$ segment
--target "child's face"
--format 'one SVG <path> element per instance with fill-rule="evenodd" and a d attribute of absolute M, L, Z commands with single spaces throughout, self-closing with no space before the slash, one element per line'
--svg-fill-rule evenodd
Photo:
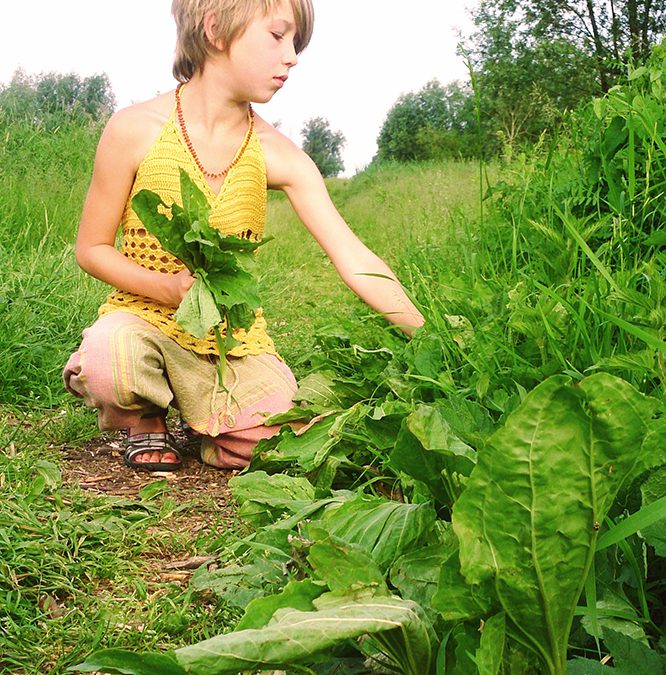
<path fill-rule="evenodd" d="M 297 57 L 294 47 L 294 41 L 296 34 L 296 23 L 291 5 L 288 0 L 282 0 L 273 11 L 265 15 L 260 9 L 243 34 L 232 43 L 227 53 L 227 62 L 230 67 L 229 75 L 235 87 L 248 100 L 260 103 L 264 103 L 270 100 L 276 92 L 284 86 L 290 70 L 297 62 Z"/>

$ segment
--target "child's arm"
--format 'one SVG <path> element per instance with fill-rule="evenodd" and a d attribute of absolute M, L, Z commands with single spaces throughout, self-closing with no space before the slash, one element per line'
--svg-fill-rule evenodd
<path fill-rule="evenodd" d="M 300 219 L 322 247 L 333 263 L 344 282 L 366 303 L 409 334 L 424 323 L 423 317 L 404 292 L 392 271 L 385 262 L 364 245 L 352 231 L 340 215 L 331 200 L 323 180 L 314 162 L 301 150 L 283 136 L 270 134 L 270 141 L 264 144 L 266 157 L 269 186 L 284 190 Z"/>
<path fill-rule="evenodd" d="M 154 136 L 154 127 L 159 129 L 157 116 L 137 106 L 117 113 L 110 119 L 101 137 L 96 155 L 92 179 L 84 205 L 76 245 L 76 259 L 81 268 L 93 276 L 119 289 L 151 298 L 162 304 L 176 307 L 194 281 L 187 269 L 173 275 L 147 269 L 130 260 L 115 248 L 115 238 L 134 179 L 137 168 Z"/>

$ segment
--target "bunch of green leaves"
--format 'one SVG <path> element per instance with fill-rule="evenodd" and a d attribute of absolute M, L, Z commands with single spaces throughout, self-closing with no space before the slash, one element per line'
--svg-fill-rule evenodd
<path fill-rule="evenodd" d="M 210 205 L 206 196 L 181 167 L 180 180 L 182 207 L 176 203 L 167 206 L 160 196 L 149 190 L 140 190 L 132 200 L 132 206 L 146 229 L 158 239 L 163 248 L 180 260 L 196 279 L 179 306 L 175 318 L 182 328 L 198 338 L 203 338 L 210 330 L 214 330 L 220 354 L 220 364 L 223 369 L 226 352 L 238 342 L 233 337 L 233 331 L 237 328 L 249 329 L 254 319 L 254 312 L 260 305 L 257 281 L 253 273 L 255 262 L 254 251 L 269 239 L 258 242 L 243 238 L 223 234 L 209 224 Z M 222 323 L 226 328 L 223 340 L 221 332 Z"/>

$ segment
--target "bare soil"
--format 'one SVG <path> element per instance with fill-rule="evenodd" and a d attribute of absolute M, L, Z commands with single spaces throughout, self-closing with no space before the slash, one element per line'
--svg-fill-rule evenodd
<path fill-rule="evenodd" d="M 115 434 L 95 439 L 83 447 L 67 448 L 63 454 L 63 479 L 66 484 L 77 484 L 82 488 L 94 492 L 133 499 L 138 497 L 140 489 L 157 479 L 166 479 L 171 487 L 170 496 L 180 502 L 200 499 L 202 494 L 216 496 L 219 508 L 232 509 L 230 492 L 227 483 L 238 471 L 222 471 L 204 464 L 194 457 L 186 455 L 183 459 L 183 465 L 178 471 L 164 472 L 152 472 L 133 469 L 125 465 L 123 459 L 123 444 L 121 436 Z"/>
<path fill-rule="evenodd" d="M 186 540 L 194 541 L 197 535 L 228 525 L 229 530 L 238 528 L 235 504 L 227 483 L 238 471 L 220 470 L 204 464 L 194 456 L 184 455 L 182 467 L 178 471 L 164 472 L 153 472 L 137 470 L 126 466 L 123 459 L 123 440 L 120 434 L 110 434 L 96 439 L 81 447 L 68 447 L 63 449 L 61 468 L 64 485 L 76 485 L 91 493 L 135 500 L 139 498 L 141 489 L 157 480 L 166 480 L 169 488 L 168 497 L 186 508 L 159 523 L 160 529 L 178 533 Z M 182 550 L 170 552 L 163 550 L 156 552 L 162 577 L 170 577 L 169 581 L 186 580 L 192 570 L 208 560 L 198 560 L 197 551 L 191 550 L 192 558 L 184 560 Z M 171 574 L 164 570 L 174 570 Z"/>

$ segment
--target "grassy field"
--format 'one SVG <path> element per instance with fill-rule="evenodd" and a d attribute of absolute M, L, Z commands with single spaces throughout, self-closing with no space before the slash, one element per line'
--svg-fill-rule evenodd
<path fill-rule="evenodd" d="M 0 287 L 0 569 L 0 672 L 33 674 L 60 673 L 97 647 L 119 645 L 140 648 L 175 647 L 226 631 L 238 615 L 222 601 L 196 597 L 188 586 L 151 577 L 160 558 L 182 559 L 217 551 L 221 534 L 229 541 L 228 522 L 213 523 L 192 540 L 179 524 L 195 511 L 213 512 L 205 502 L 216 494 L 192 498 L 164 489 L 147 487 L 135 500 L 103 497 L 63 479 L 63 451 L 83 445 L 98 436 L 95 416 L 62 390 L 60 371 L 108 289 L 81 272 L 74 262 L 73 245 L 99 130 L 63 126 L 53 135 L 17 125 L 12 131 L 13 142 L 0 149 L 1 180 L 9 187 L 0 194 L 0 255 L 6 264 Z M 453 163 L 439 166 L 394 167 L 328 183 L 334 200 L 359 236 L 402 274 L 414 256 L 454 241 L 462 226 L 478 210 L 476 167 Z M 275 238 L 261 251 L 261 275 L 265 310 L 277 347 L 298 374 L 305 374 L 304 357 L 311 354 L 319 331 L 344 324 L 357 340 L 382 333 L 384 322 L 372 314 L 342 283 L 333 268 L 279 193 L 270 195 L 267 233 Z"/>
<path fill-rule="evenodd" d="M 258 466 L 277 476 L 246 474 L 246 520 L 237 519 L 225 479 L 207 477 L 198 490 L 158 478 L 135 486 L 128 494 L 100 495 L 88 481 L 77 479 L 69 458 L 86 458 L 86 443 L 100 448 L 95 417 L 63 391 L 59 371 L 108 290 L 76 269 L 72 247 L 99 129 L 63 124 L 53 134 L 25 122 L 4 130 L 8 142 L 0 148 L 0 255 L 6 265 L 0 282 L 0 671 L 25 675 L 63 672 L 93 650 L 110 646 L 159 651 L 191 644 L 232 629 L 250 598 L 268 598 L 290 580 L 336 588 L 323 554 L 329 542 L 300 540 L 302 522 L 281 538 L 272 529 L 271 500 L 251 505 L 261 486 L 303 491 L 294 509 L 308 499 L 351 499 L 346 509 L 359 519 L 368 501 L 388 510 L 429 511 L 410 531 L 412 552 L 390 541 L 395 556 L 372 576 L 371 555 L 335 520 L 335 510 L 320 521 L 348 539 L 337 541 L 373 583 L 421 603 L 432 618 L 433 646 L 455 659 L 505 659 L 505 673 L 563 672 L 567 657 L 610 654 L 634 668 L 617 632 L 632 640 L 633 659 L 663 659 L 666 279 L 663 192 L 666 185 L 662 148 L 663 102 L 648 71 L 571 121 L 566 133 L 484 171 L 482 200 L 478 163 L 372 167 L 350 180 L 330 180 L 332 199 L 362 240 L 388 261 L 427 317 L 427 326 L 408 343 L 348 291 L 281 195 L 271 195 L 266 233 L 275 239 L 259 251 L 264 309 L 278 349 L 300 378 L 309 378 L 313 409 L 335 415 L 311 431 L 336 450 L 318 464 L 292 454 L 299 441 L 267 449 Z M 485 597 L 495 613 L 500 602 L 503 612 L 492 615 L 465 600 L 466 586 L 458 567 L 452 568 L 440 548 L 459 546 L 461 566 L 466 541 L 484 541 L 485 532 L 460 540 L 450 530 L 459 500 L 468 505 L 477 498 L 477 515 L 489 504 L 495 487 L 516 479 L 524 472 L 502 464 L 520 444 L 520 427 L 531 429 L 536 409 L 544 430 L 543 445 L 537 447 L 529 433 L 520 462 L 543 474 L 515 491 L 544 490 L 533 498 L 546 515 L 537 531 L 514 514 L 516 531 L 531 532 L 532 541 L 555 548 L 563 540 L 558 511 L 567 499 L 577 520 L 566 550 L 579 545 L 580 561 L 545 580 L 557 591 L 546 597 L 541 577 L 530 602 L 523 603 L 534 561 L 527 561 L 513 603 Z M 205 574 L 189 585 L 189 572 L 165 571 L 164 562 L 211 556 L 215 564 L 237 563 L 221 586 L 206 586 Z M 548 621 L 525 652 L 524 635 L 542 620 L 541 604 L 564 596 L 563 580 L 569 584 L 569 602 L 551 611 L 566 629 L 556 641 Z M 479 616 L 505 628 L 507 650 L 503 657 L 479 636 Z M 278 582 L 260 576 L 272 554 L 290 559 Z M 430 562 L 425 592 L 410 578 L 410 566 Z M 499 447 L 495 467 L 475 465 L 477 452 Z M 499 502 L 487 522 L 504 518 L 515 501 Z M 445 624 L 449 602 L 461 601 L 457 623 Z M 594 558 L 597 536 L 614 537 Z M 330 491 L 342 486 L 357 491 L 342 498 Z M 263 535 L 267 552 L 246 542 Z M 573 453 L 591 444 L 571 471 Z M 439 456 L 453 449 L 453 464 Z M 531 465 L 538 449 L 545 463 Z"/>

